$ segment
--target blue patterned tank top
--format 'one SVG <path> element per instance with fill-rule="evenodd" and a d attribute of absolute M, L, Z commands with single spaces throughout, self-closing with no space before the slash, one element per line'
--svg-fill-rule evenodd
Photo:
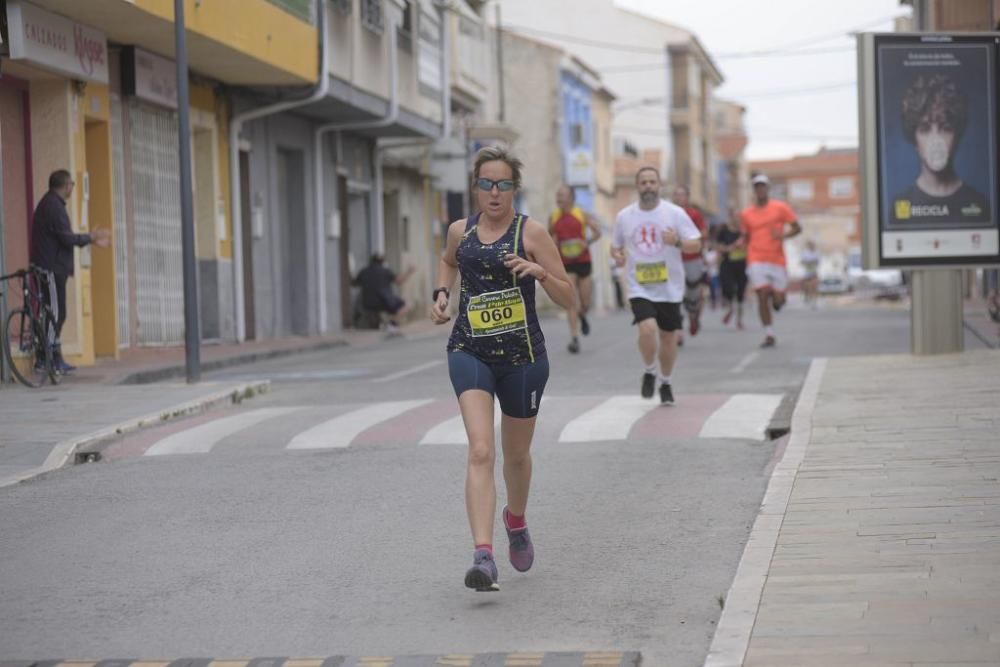
<path fill-rule="evenodd" d="M 523 239 L 523 229 L 527 216 L 516 214 L 506 233 L 492 244 L 481 244 L 477 231 L 479 213 L 468 217 L 465 231 L 457 249 L 457 259 L 461 277 L 460 307 L 447 347 L 448 351 L 466 351 L 489 365 L 521 365 L 531 363 L 545 356 L 544 337 L 540 328 L 535 308 L 535 279 L 528 275 L 518 280 L 504 264 L 506 254 L 516 254 L 526 258 Z"/>

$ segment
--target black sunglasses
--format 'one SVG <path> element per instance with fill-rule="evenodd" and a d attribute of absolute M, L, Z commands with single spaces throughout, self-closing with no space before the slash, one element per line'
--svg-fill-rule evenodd
<path fill-rule="evenodd" d="M 481 190 L 487 192 L 491 191 L 494 186 L 501 192 L 507 192 L 513 190 L 515 185 L 513 180 L 507 179 L 495 181 L 485 178 L 479 178 L 476 182 L 477 187 Z"/>

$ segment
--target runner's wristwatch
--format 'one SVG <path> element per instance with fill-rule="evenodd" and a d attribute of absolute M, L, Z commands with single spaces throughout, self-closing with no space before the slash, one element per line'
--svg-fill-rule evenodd
<path fill-rule="evenodd" d="M 432 302 L 437 302 L 438 295 L 443 292 L 445 294 L 446 298 L 450 300 L 450 293 L 448 287 L 439 287 L 434 289 L 432 293 Z"/>

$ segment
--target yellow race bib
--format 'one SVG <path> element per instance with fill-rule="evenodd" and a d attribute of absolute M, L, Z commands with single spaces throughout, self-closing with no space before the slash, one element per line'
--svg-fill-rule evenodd
<path fill-rule="evenodd" d="M 562 256 L 567 259 L 573 259 L 582 255 L 585 249 L 585 245 L 581 239 L 567 239 L 560 242 L 560 251 Z"/>
<path fill-rule="evenodd" d="M 526 307 L 519 287 L 485 293 L 470 297 L 467 310 L 467 315 L 471 328 L 473 337 L 491 336 L 526 328 Z"/>
<path fill-rule="evenodd" d="M 643 285 L 667 282 L 669 278 L 669 273 L 665 261 L 648 263 L 636 263 L 635 270 L 636 279 L 639 284 Z"/>

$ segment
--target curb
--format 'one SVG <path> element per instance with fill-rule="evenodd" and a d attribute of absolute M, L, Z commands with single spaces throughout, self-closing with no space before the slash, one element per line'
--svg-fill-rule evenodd
<path fill-rule="evenodd" d="M 725 598 L 725 604 L 703 667 L 738 667 L 743 664 L 748 648 L 771 561 L 797 474 L 810 440 L 812 416 L 827 363 L 826 358 L 817 358 L 812 361 L 809 371 L 801 389 L 791 421 L 791 430 L 786 450 L 772 473 L 757 517 L 752 528 L 732 584 Z"/>
<path fill-rule="evenodd" d="M 202 657 L 196 658 L 141 660 L 128 659 L 76 660 L 22 660 L 0 661 L 0 667 L 207 667 L 220 664 L 229 667 L 430 667 L 441 666 L 464 667 L 509 667 L 515 665 L 526 667 L 639 667 L 643 657 L 638 651 L 617 651 L 484 653 L 467 654 L 376 656 L 335 656 L 302 658 L 268 657 L 235 659 Z"/>
<path fill-rule="evenodd" d="M 65 440 L 55 445 L 42 465 L 19 474 L 0 480 L 0 488 L 20 483 L 40 475 L 66 466 L 80 450 L 98 445 L 102 442 L 148 427 L 161 424 L 174 419 L 204 413 L 221 406 L 237 404 L 254 396 L 268 392 L 270 388 L 270 380 L 261 380 L 248 382 L 230 384 L 227 388 L 208 395 L 100 429 L 84 435 Z"/>
<path fill-rule="evenodd" d="M 210 372 L 240 365 L 251 364 L 261 361 L 327 350 L 350 345 L 346 340 L 339 339 L 309 344 L 298 347 L 250 352 L 221 359 L 201 362 L 200 367 L 203 372 Z M 183 378 L 186 374 L 186 368 L 184 364 L 179 364 L 133 372 L 126 375 L 113 383 L 119 385 L 148 384 L 170 379 Z"/>

